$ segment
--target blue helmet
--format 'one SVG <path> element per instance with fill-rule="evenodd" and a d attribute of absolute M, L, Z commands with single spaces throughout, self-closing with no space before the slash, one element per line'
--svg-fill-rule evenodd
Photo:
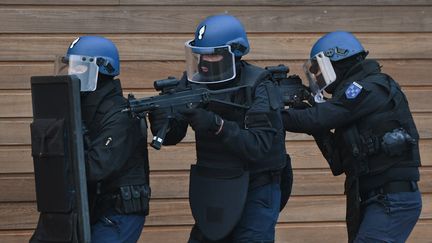
<path fill-rule="evenodd" d="M 99 36 L 82 36 L 73 41 L 69 47 L 67 51 L 67 56 L 72 55 L 78 55 L 89 56 L 98 58 L 97 60 L 97 64 L 99 67 L 99 72 L 103 74 L 111 76 L 115 76 L 119 75 L 120 71 L 119 55 L 116 47 L 114 43 L 110 40 L 106 38 Z"/>
<path fill-rule="evenodd" d="M 327 34 L 320 38 L 313 46 L 311 50 L 310 57 L 311 59 L 321 52 L 324 52 L 324 55 L 328 57 L 332 61 L 338 61 L 352 56 L 359 53 L 365 52 L 364 48 L 358 39 L 351 33 L 343 31 L 335 31 Z"/>
<path fill-rule="evenodd" d="M 242 24 L 236 17 L 229 15 L 224 14 L 222 15 L 217 15 L 208 17 L 198 25 L 195 33 L 195 37 L 191 45 L 198 47 L 213 47 L 227 45 L 231 46 L 231 50 L 237 58 L 247 54 L 250 48 L 246 33 L 244 28 Z"/>

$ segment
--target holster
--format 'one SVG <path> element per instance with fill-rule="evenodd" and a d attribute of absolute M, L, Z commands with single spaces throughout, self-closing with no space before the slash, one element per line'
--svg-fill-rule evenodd
<path fill-rule="evenodd" d="M 329 131 L 318 135 L 314 134 L 313 136 L 317 145 L 324 157 L 325 157 L 334 176 L 337 176 L 343 173 L 343 164 L 340 157 L 339 152 L 337 149 L 333 140 L 333 134 Z"/>

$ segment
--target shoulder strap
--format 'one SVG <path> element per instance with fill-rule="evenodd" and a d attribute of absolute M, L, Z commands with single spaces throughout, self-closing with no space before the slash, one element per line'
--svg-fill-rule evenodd
<path fill-rule="evenodd" d="M 251 101 L 254 95 L 256 87 L 265 81 L 269 81 L 276 82 L 276 81 L 272 79 L 272 74 L 269 70 L 258 67 L 245 62 L 245 64 L 243 67 L 241 77 L 241 82 L 240 80 L 241 85 L 247 85 L 251 87 L 250 91 Z M 268 94 L 270 105 L 273 110 L 274 110 L 281 106 L 281 103 L 278 95 L 274 95 L 279 93 L 277 91 L 270 83 L 266 83 L 265 87 Z"/>
<path fill-rule="evenodd" d="M 264 69 L 254 65 L 252 65 L 246 62 L 244 62 L 244 66 L 242 68 L 241 75 L 241 79 L 240 81 L 241 85 L 250 85 L 254 91 L 256 87 L 262 82 L 269 79 L 271 75 L 272 74 L 268 71 Z"/>

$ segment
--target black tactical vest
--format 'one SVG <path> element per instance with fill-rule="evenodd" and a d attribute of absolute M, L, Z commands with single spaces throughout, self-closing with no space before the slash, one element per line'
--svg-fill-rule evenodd
<path fill-rule="evenodd" d="M 244 168 L 248 167 L 250 171 L 254 172 L 278 169 L 282 168 L 285 164 L 285 156 L 282 162 L 280 158 L 281 151 L 272 151 L 281 149 L 274 145 L 273 144 L 272 150 L 259 165 L 252 165 L 235 154 L 227 151 L 227 148 L 223 145 L 223 141 L 216 139 L 210 135 L 203 134 L 198 137 L 196 134 L 196 139 L 197 163 L 211 167 L 217 166 L 220 168 Z M 250 105 L 254 98 L 255 88 L 262 82 L 270 78 L 270 73 L 264 69 L 244 62 L 242 63 L 240 79 L 234 84 L 237 86 L 248 85 L 250 88 L 243 91 L 227 95 L 226 100 L 239 104 Z M 216 104 L 211 104 L 206 108 L 212 111 L 219 115 L 224 119 L 236 122 L 240 128 L 245 128 L 245 118 L 247 110 L 243 109 L 238 109 L 228 106 Z M 276 100 L 273 102 L 277 102 L 280 100 Z M 276 109 L 280 107 L 275 107 Z M 277 95 L 272 96 L 276 97 Z"/>
<path fill-rule="evenodd" d="M 381 139 L 385 133 L 390 132 L 394 129 L 400 128 L 404 128 L 411 137 L 416 140 L 415 144 L 410 145 L 410 149 L 405 152 L 400 156 L 390 156 L 381 150 L 376 152 L 368 156 L 368 164 L 369 174 L 372 175 L 378 174 L 392 167 L 416 167 L 420 166 L 419 144 L 418 146 L 419 136 L 413 118 L 409 109 L 408 102 L 404 94 L 397 83 L 393 79 L 387 75 L 379 74 L 382 77 L 369 80 L 367 82 L 372 82 L 378 85 L 384 89 L 389 93 L 389 99 L 388 104 L 383 107 L 372 115 L 366 117 L 358 122 L 358 130 L 364 142 L 368 140 L 376 138 Z"/>
<path fill-rule="evenodd" d="M 366 63 L 366 68 L 360 74 L 361 78 L 366 82 L 373 83 L 380 87 L 388 93 L 388 97 L 386 103 L 375 112 L 359 120 L 354 124 L 347 127 L 336 129 L 335 133 L 338 147 L 340 148 L 345 173 L 349 176 L 371 176 L 382 173 L 390 168 L 401 167 L 416 167 L 420 166 L 420 159 L 418 143 L 419 137 L 417 130 L 408 105 L 408 101 L 398 85 L 392 78 L 387 75 L 380 73 L 379 69 L 369 69 Z M 400 156 L 391 156 L 383 151 L 380 145 L 383 135 L 397 128 L 404 128 L 410 136 L 417 142 L 411 146 Z M 355 75 L 356 79 L 360 75 Z M 355 81 L 351 77 L 349 80 Z"/>

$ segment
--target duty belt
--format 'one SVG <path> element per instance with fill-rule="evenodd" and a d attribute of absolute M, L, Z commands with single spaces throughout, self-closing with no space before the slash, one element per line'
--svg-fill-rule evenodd
<path fill-rule="evenodd" d="M 249 185 L 249 189 L 253 189 L 258 187 L 261 186 L 272 183 L 280 183 L 281 176 L 281 172 L 279 170 L 277 171 L 270 171 L 262 172 L 255 174 L 251 175 Z"/>
<path fill-rule="evenodd" d="M 362 201 L 366 201 L 368 199 L 377 195 L 382 195 L 391 193 L 406 192 L 413 192 L 418 190 L 418 186 L 416 181 L 394 181 L 385 184 L 382 186 L 371 190 L 366 193 L 361 193 L 361 197 Z"/>

